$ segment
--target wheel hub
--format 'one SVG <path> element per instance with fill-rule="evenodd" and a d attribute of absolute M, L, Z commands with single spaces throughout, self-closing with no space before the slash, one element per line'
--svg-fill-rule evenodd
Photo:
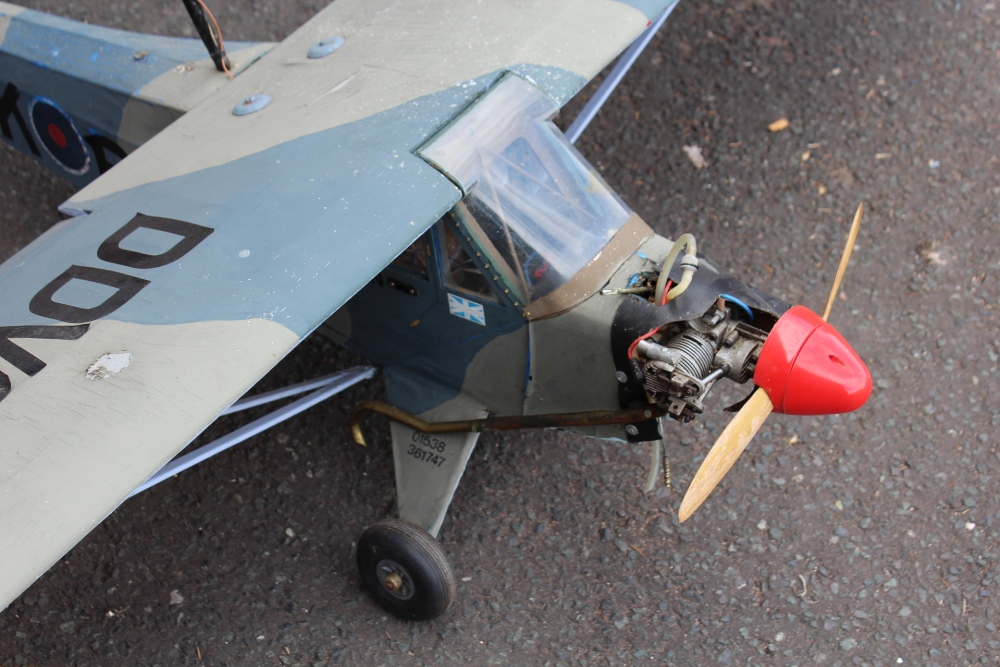
<path fill-rule="evenodd" d="M 396 591 L 402 588 L 403 584 L 402 578 L 396 573 L 391 573 L 382 583 L 389 592 Z"/>
<path fill-rule="evenodd" d="M 377 576 L 387 593 L 400 600 L 409 600 L 415 595 L 415 589 L 412 577 L 402 565 L 390 559 L 382 559 L 376 565 Z"/>

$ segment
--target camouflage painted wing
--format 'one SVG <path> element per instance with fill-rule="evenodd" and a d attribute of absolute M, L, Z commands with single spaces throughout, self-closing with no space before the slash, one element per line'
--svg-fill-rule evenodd
<path fill-rule="evenodd" d="M 476 3 L 474 12 L 451 0 L 339 0 L 64 205 L 63 210 L 77 216 L 48 233 L 0 267 L 0 542 L 0 605 L 9 603 L 326 318 L 458 201 L 461 194 L 450 181 L 411 152 L 506 71 L 521 73 L 562 104 L 635 38 L 667 2 L 584 0 Z M 309 58 L 310 46 L 334 34 L 345 38 L 342 48 L 324 58 Z M 232 113 L 249 98 L 270 104 L 247 116 Z"/>

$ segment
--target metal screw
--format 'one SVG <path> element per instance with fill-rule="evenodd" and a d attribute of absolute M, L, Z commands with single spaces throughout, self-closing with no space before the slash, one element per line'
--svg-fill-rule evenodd
<path fill-rule="evenodd" d="M 252 114 L 268 106 L 271 102 L 271 98 L 268 94 L 259 93 L 251 95 L 240 102 L 234 107 L 232 112 L 234 115 L 241 116 Z"/>
<path fill-rule="evenodd" d="M 625 373 L 621 371 L 617 371 L 615 375 L 618 382 L 622 384 L 626 383 L 628 378 L 626 374 Z"/>
<path fill-rule="evenodd" d="M 625 430 L 628 435 L 633 436 L 638 435 L 639 429 L 634 425 L 630 424 L 625 426 Z"/>

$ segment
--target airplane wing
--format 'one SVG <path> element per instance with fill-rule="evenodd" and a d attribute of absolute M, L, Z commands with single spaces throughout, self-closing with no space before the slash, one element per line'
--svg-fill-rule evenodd
<path fill-rule="evenodd" d="M 61 209 L 72 215 L 0 267 L 0 606 L 8 604 L 123 501 L 131 491 L 177 453 L 305 337 L 459 200 L 460 190 L 411 152 L 507 71 L 517 72 L 563 104 L 673 2 L 646 0 L 540 0 L 459 4 L 451 0 L 338 0 L 245 71 L 68 201 Z M 310 58 L 310 47 L 331 36 L 343 36 L 344 46 L 324 57 Z"/>

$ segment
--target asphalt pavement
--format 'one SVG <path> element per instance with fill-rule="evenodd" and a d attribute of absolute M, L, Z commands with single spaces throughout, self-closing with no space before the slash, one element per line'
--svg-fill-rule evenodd
<path fill-rule="evenodd" d="M 876 386 L 868 404 L 857 413 L 829 418 L 773 416 L 721 486 L 687 524 L 675 520 L 680 497 L 727 418 L 720 399 L 695 424 L 671 426 L 667 441 L 674 489 L 643 494 L 649 450 L 549 431 L 483 436 L 440 536 L 460 578 L 458 602 L 439 620 L 415 625 L 392 620 L 363 594 L 353 563 L 353 543 L 368 524 L 391 513 L 394 495 L 386 427 L 374 427 L 367 450 L 350 444 L 344 422 L 353 403 L 382 394 L 378 380 L 358 388 L 126 503 L 0 615 L 0 665 L 942 665 L 1000 663 L 998 451 L 1000 200 L 1000 2 L 709 0 L 683 2 L 578 145 L 630 205 L 662 235 L 696 234 L 699 250 L 744 279 L 795 303 L 822 309 L 855 207 L 864 202 L 867 214 L 832 321 L 868 363 Z M 0 150 L 0 258 L 5 258 L 60 218 L 55 208 L 71 190 L 4 146 Z M 38 1 L 25 4 L 94 23 L 161 34 L 192 34 L 181 3 Z M 281 39 L 322 4 L 232 0 L 212 3 L 227 39 Z M 324 340 L 309 340 L 263 381 L 270 388 L 360 362 Z M 698 147 L 706 164 L 697 167 L 683 147 Z M 772 133 L 767 126 L 784 117 L 789 127 Z"/>

